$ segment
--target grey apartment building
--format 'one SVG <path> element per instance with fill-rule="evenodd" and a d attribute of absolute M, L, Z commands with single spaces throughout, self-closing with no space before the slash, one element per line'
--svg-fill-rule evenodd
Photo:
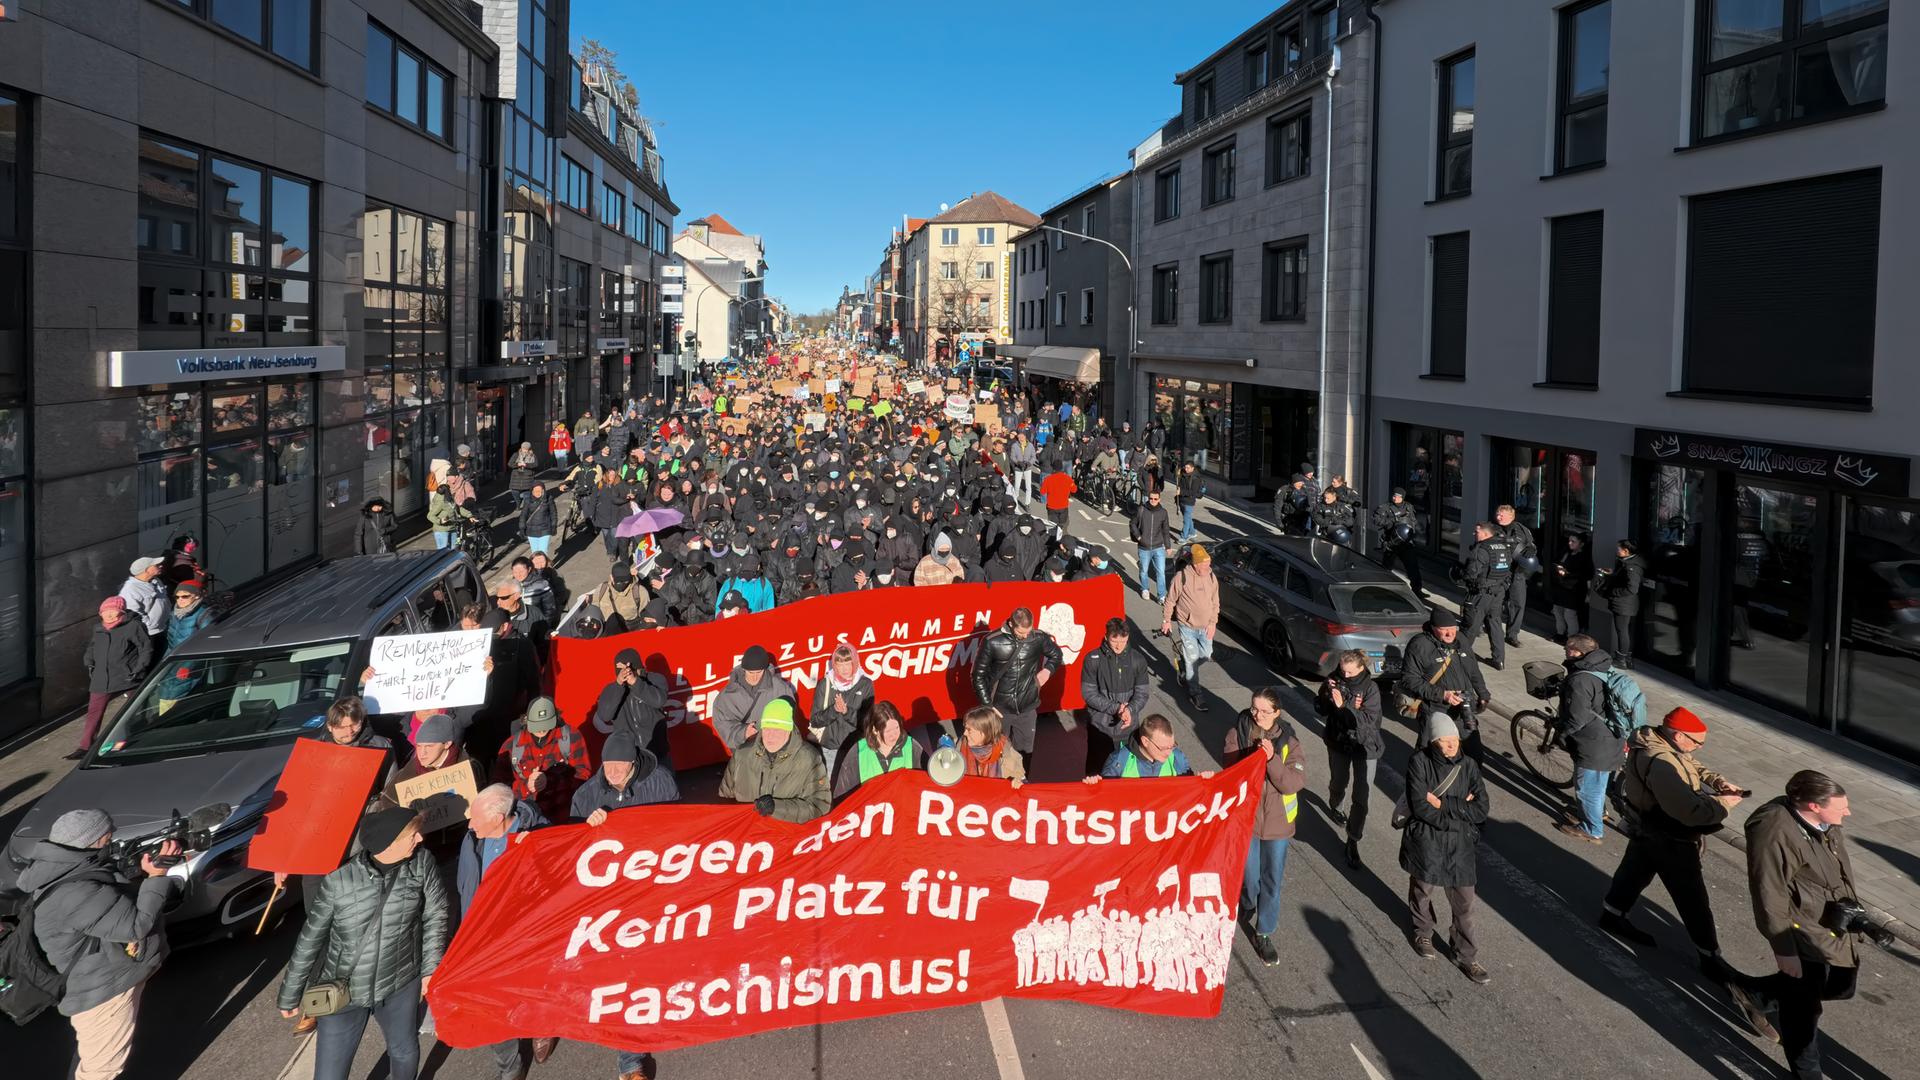
<path fill-rule="evenodd" d="M 1267 493 L 1284 484 L 1303 461 L 1316 461 L 1323 475 L 1345 472 L 1356 459 L 1366 325 L 1365 299 L 1372 102 L 1372 31 L 1362 3 L 1292 0 L 1177 77 L 1181 111 L 1132 152 L 1133 259 L 1140 343 L 1131 363 L 1132 421 L 1157 419 L 1169 429 L 1169 444 L 1203 460 L 1202 469 L 1237 494 Z"/>
<path fill-rule="evenodd" d="M 1920 505 L 1913 492 L 1920 315 L 1911 250 L 1920 232 L 1920 206 L 1892 195 L 1920 184 L 1920 147 L 1902 110 L 1920 95 L 1920 23 L 1885 0 L 1595 0 L 1466 5 L 1435 0 L 1380 0 L 1379 174 L 1370 488 L 1406 487 L 1423 518 L 1421 541 L 1436 560 L 1460 559 L 1470 524 L 1509 502 L 1540 539 L 1549 568 L 1572 534 L 1590 537 L 1603 568 L 1622 538 L 1636 542 L 1649 567 L 1632 649 L 1642 659 L 1708 686 L 1732 688 L 1818 725 L 1915 759 L 1920 753 L 1912 702 L 1920 688 Z"/>
<path fill-rule="evenodd" d="M 538 422 L 572 408 L 556 328 L 553 184 L 570 117 L 565 12 L 533 0 L 109 0 L 83 4 L 23 0 L 0 23 L 0 701 L 0 733 L 72 706 L 84 695 L 79 662 L 99 600 L 116 592 L 132 560 L 191 534 L 220 586 L 243 591 L 352 549 L 361 506 L 374 495 L 392 502 L 407 534 L 422 529 L 428 466 L 466 442 L 483 462 L 502 462 L 509 438 L 544 443 Z M 671 227 L 664 185 L 616 167 L 607 175 Z M 642 251 L 593 252 L 594 262 L 645 279 L 654 262 Z M 622 286 L 621 338 L 627 331 L 647 295 Z"/>
<path fill-rule="evenodd" d="M 1014 343 L 998 350 L 1019 360 L 1026 376 L 1046 400 L 1060 400 L 1069 386 L 1083 386 L 1093 394 L 1091 402 L 1116 431 L 1132 411 L 1130 312 L 1131 274 L 1121 253 L 1130 251 L 1133 234 L 1132 174 L 1126 173 L 1097 182 L 1041 213 L 1041 224 L 1014 236 L 1014 303 L 1011 329 Z M 1047 225 L 1079 235 L 1048 231 Z"/>

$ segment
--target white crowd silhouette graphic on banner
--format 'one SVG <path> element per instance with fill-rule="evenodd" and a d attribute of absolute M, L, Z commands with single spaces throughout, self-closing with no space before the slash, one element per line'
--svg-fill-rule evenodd
<path fill-rule="evenodd" d="M 1094 887 L 1094 902 L 1070 914 L 1039 918 L 1051 891 L 1049 881 L 1013 877 L 1008 886 L 1009 896 L 1036 904 L 1035 918 L 1012 934 L 1017 963 L 1017 987 L 1064 982 L 1130 988 L 1147 985 L 1156 990 L 1195 993 L 1225 985 L 1235 933 L 1235 914 L 1222 895 L 1218 873 L 1194 872 L 1188 881 L 1184 905 L 1180 899 L 1180 867 L 1167 867 L 1156 881 L 1161 894 L 1174 889 L 1173 902 L 1150 908 L 1143 916 L 1104 906 L 1106 896 L 1121 884 L 1117 878 Z"/>

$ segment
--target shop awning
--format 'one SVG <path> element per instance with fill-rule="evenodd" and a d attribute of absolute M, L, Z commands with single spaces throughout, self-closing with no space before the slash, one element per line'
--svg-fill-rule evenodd
<path fill-rule="evenodd" d="M 1057 346 L 1039 346 L 1025 359 L 1024 370 L 1028 376 L 1040 376 L 1075 382 L 1096 383 L 1100 380 L 1100 353 L 1098 349 Z"/>

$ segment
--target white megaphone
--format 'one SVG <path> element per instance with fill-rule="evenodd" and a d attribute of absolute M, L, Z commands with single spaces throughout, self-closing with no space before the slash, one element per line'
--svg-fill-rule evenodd
<path fill-rule="evenodd" d="M 952 745 L 942 745 L 930 755 L 927 766 L 927 771 L 932 781 L 943 787 L 951 787 L 965 774 L 965 764 L 960 751 Z"/>

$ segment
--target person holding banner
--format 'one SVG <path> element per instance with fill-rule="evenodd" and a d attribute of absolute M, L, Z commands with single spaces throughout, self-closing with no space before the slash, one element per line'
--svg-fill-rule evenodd
<path fill-rule="evenodd" d="M 838 766 L 834 771 L 833 798 L 837 801 L 871 779 L 888 772 L 925 768 L 927 750 L 906 731 L 899 710 L 889 702 L 878 702 L 863 720 L 861 737 L 850 743 L 840 756 Z"/>
<path fill-rule="evenodd" d="M 496 760 L 494 780 L 512 783 L 516 797 L 533 800 L 548 821 L 562 817 L 579 785 L 593 775 L 583 736 L 562 721 L 552 700 L 541 696 L 530 703 L 523 721 L 516 723 L 500 757 Z"/>
<path fill-rule="evenodd" d="M 391 740 L 375 732 L 368 723 L 364 700 L 359 695 L 351 695 L 340 699 L 327 708 L 321 728 L 301 733 L 302 737 L 331 742 L 343 746 L 378 749 L 386 756 L 376 790 L 382 788 L 387 775 L 393 767 L 394 751 Z"/>
<path fill-rule="evenodd" d="M 1025 781 L 1026 773 L 1022 756 L 1011 744 L 1006 734 L 1003 717 L 999 709 L 990 706 L 979 706 L 968 711 L 961 720 L 964 775 L 996 779 L 1007 779 L 1016 790 Z"/>
<path fill-rule="evenodd" d="M 1130 626 L 1125 618 L 1116 617 L 1108 620 L 1102 645 L 1089 654 L 1082 667 L 1081 689 L 1088 713 L 1086 772 L 1091 774 L 1099 771 L 1117 746 L 1128 738 L 1143 715 L 1148 702 L 1149 686 L 1148 664 L 1143 654 L 1129 650 Z"/>
<path fill-rule="evenodd" d="M 513 788 L 505 784 L 494 784 L 478 792 L 468 806 L 468 828 L 457 855 L 455 883 L 460 915 L 463 921 L 469 913 L 481 881 L 507 847 L 511 836 L 549 825 L 549 820 L 535 807 L 517 798 Z M 530 1068 L 523 1040 L 512 1039 L 490 1046 L 499 1080 L 524 1080 Z M 550 1056 L 558 1039 L 538 1038 L 532 1040 L 532 1063 L 542 1063 Z"/>
<path fill-rule="evenodd" d="M 817 746 L 796 736 L 793 703 L 783 697 L 766 702 L 746 742 L 737 748 L 727 765 L 717 793 L 719 797 L 752 805 L 759 814 L 794 823 L 804 823 L 823 816 L 832 806 L 826 764 Z"/>
<path fill-rule="evenodd" d="M 1214 775 L 1212 771 L 1195 773 L 1187 757 L 1179 747 L 1169 719 L 1162 714 L 1149 714 L 1142 720 L 1134 737 L 1114 751 L 1098 774 L 1087 776 L 1083 781 L 1091 786 L 1105 778 L 1126 779 L 1163 778 L 1198 775 L 1206 779 Z"/>
<path fill-rule="evenodd" d="M 1222 759 L 1229 768 L 1255 753 L 1264 754 L 1266 787 L 1263 791 L 1249 848 L 1240 901 L 1242 923 L 1248 929 L 1257 955 L 1268 967 L 1278 964 L 1281 958 L 1271 939 L 1277 928 L 1284 867 L 1290 839 L 1294 836 L 1299 794 L 1306 784 L 1305 756 L 1294 728 L 1283 719 L 1278 688 L 1268 687 L 1256 692 L 1249 706 L 1226 733 Z"/>
<path fill-rule="evenodd" d="M 394 807 L 368 814 L 356 832 L 361 851 L 324 878 L 310 902 L 277 999 L 282 1016 L 291 1020 L 305 1010 L 319 1011 L 313 1076 L 318 1080 L 345 1080 L 370 1017 L 379 1024 L 387 1045 L 388 1074 L 396 1080 L 413 1080 L 418 1070 L 421 997 L 451 938 L 450 905 L 443 878 L 432 856 L 422 850 L 416 812 Z"/>
<path fill-rule="evenodd" d="M 662 769 L 653 754 L 637 746 L 631 734 L 623 730 L 614 732 L 602 746 L 602 769 L 575 791 L 570 803 L 571 818 L 593 827 L 603 825 L 612 811 L 634 806 L 677 802 L 681 798 L 677 783 L 670 769 Z"/>
<path fill-rule="evenodd" d="M 756 644 L 748 647 L 732 672 L 726 685 L 716 696 L 710 710 L 716 732 L 729 749 L 737 750 L 755 737 L 757 720 L 771 703 L 777 700 L 793 701 L 797 697 L 792 687 L 772 665 L 771 655 L 765 647 Z"/>

